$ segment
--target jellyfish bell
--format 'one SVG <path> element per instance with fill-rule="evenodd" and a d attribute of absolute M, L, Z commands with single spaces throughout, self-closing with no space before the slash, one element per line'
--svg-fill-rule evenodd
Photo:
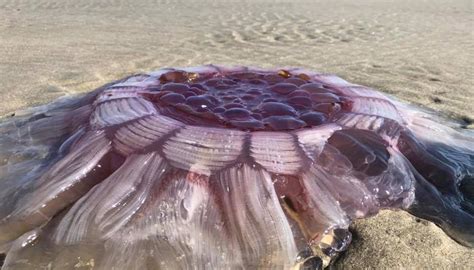
<path fill-rule="evenodd" d="M 336 76 L 296 68 L 268 70 L 256 68 L 209 66 L 162 69 L 151 73 L 134 75 L 106 85 L 81 97 L 67 97 L 5 120 L 0 125 L 0 247 L 7 255 L 2 269 L 28 269 L 46 267 L 61 269 L 84 267 L 99 269 L 160 269 L 295 268 L 323 267 L 349 246 L 352 237 L 348 229 L 352 220 L 372 216 L 382 209 L 402 209 L 435 223 L 458 242 L 470 247 L 474 246 L 474 137 L 472 132 L 459 130 L 453 121 L 444 120 L 430 112 L 407 105 L 372 89 L 350 83 Z"/>

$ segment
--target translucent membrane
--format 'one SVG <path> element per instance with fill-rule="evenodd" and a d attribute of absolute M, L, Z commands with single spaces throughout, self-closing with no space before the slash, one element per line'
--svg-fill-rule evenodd
<path fill-rule="evenodd" d="M 32 109 L 0 123 L 0 251 L 7 254 L 3 269 L 70 269 L 83 267 L 97 269 L 196 269 L 263 268 L 282 269 L 326 263 L 349 245 L 351 236 L 347 229 L 352 220 L 375 215 L 381 208 L 399 208 L 436 223 L 458 242 L 474 247 L 474 137 L 472 132 L 458 129 L 456 124 L 423 110 L 406 105 L 369 88 L 349 83 L 335 76 L 298 69 L 261 70 L 256 68 L 203 66 L 191 68 L 164 69 L 134 76 L 109 84 L 82 97 L 65 98 L 44 106 Z"/>

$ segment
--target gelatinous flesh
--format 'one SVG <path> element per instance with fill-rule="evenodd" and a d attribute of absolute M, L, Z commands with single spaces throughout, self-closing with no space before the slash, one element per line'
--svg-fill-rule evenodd
<path fill-rule="evenodd" d="M 349 83 L 335 76 L 301 69 L 262 70 L 258 68 L 204 66 L 191 68 L 165 69 L 129 77 L 107 85 L 81 97 L 64 98 L 48 105 L 32 109 L 0 123 L 0 252 L 7 253 L 3 269 L 69 269 L 83 267 L 97 269 L 250 269 L 261 268 L 320 267 L 349 246 L 351 235 L 347 228 L 352 220 L 375 215 L 381 208 L 399 208 L 436 223 L 457 241 L 470 247 L 474 246 L 474 138 L 471 131 L 457 129 L 455 123 L 440 118 L 429 112 L 406 105 L 369 88 Z"/>
<path fill-rule="evenodd" d="M 173 71 L 173 77 L 166 74 L 160 75 L 160 85 L 152 84 L 137 93 L 137 97 L 141 97 L 155 105 L 159 113 L 187 124 L 202 125 L 224 128 L 232 128 L 251 131 L 268 130 L 276 131 L 291 130 L 316 126 L 329 122 L 328 118 L 339 111 L 342 106 L 351 107 L 350 102 L 341 98 L 337 95 L 337 91 L 329 85 L 314 82 L 308 78 L 303 79 L 296 76 L 289 75 L 268 74 L 268 72 L 231 71 L 217 75 L 215 72 L 201 73 L 189 79 L 189 73 L 181 70 L 182 75 L 176 76 L 180 71 Z M 108 93 L 112 99 L 116 93 L 111 91 Z"/>

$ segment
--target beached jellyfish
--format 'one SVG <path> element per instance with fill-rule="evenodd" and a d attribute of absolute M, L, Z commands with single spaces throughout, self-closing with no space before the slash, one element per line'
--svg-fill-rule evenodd
<path fill-rule="evenodd" d="M 105 86 L 81 97 L 69 97 L 22 113 L 3 121 L 0 126 L 0 251 L 7 254 L 3 269 L 70 269 L 74 268 L 113 269 L 288 269 L 292 267 L 317 268 L 347 248 L 352 238 L 348 228 L 352 220 L 372 216 L 382 208 L 402 209 L 435 223 L 459 243 L 472 247 L 474 243 L 474 137 L 472 131 L 456 129 L 456 123 L 441 119 L 430 112 L 401 103 L 367 87 L 353 84 L 335 76 L 296 68 L 270 70 L 242 67 L 229 68 L 209 65 L 195 68 L 170 68 L 132 76 Z"/>

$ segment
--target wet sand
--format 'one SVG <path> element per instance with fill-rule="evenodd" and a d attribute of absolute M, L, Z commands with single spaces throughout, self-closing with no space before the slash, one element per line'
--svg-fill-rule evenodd
<path fill-rule="evenodd" d="M 169 66 L 185 66 L 206 64 L 235 65 L 249 65 L 265 67 L 286 66 L 299 66 L 339 75 L 349 81 L 373 87 L 406 101 L 433 109 L 456 119 L 469 128 L 474 128 L 474 70 L 474 21 L 472 1 L 414 1 L 410 0 L 390 1 L 365 0 L 359 1 L 159 1 L 130 1 L 110 0 L 106 1 L 0 0 L 0 115 L 6 115 L 30 106 L 42 104 L 62 95 L 89 91 L 107 82 L 127 75 Z M 356 269 L 363 267 L 374 268 L 468 268 L 474 257 L 473 251 L 454 243 L 433 225 L 417 222 L 410 216 L 396 212 L 357 223 L 354 227 L 359 236 L 350 251 L 337 266 Z"/>

